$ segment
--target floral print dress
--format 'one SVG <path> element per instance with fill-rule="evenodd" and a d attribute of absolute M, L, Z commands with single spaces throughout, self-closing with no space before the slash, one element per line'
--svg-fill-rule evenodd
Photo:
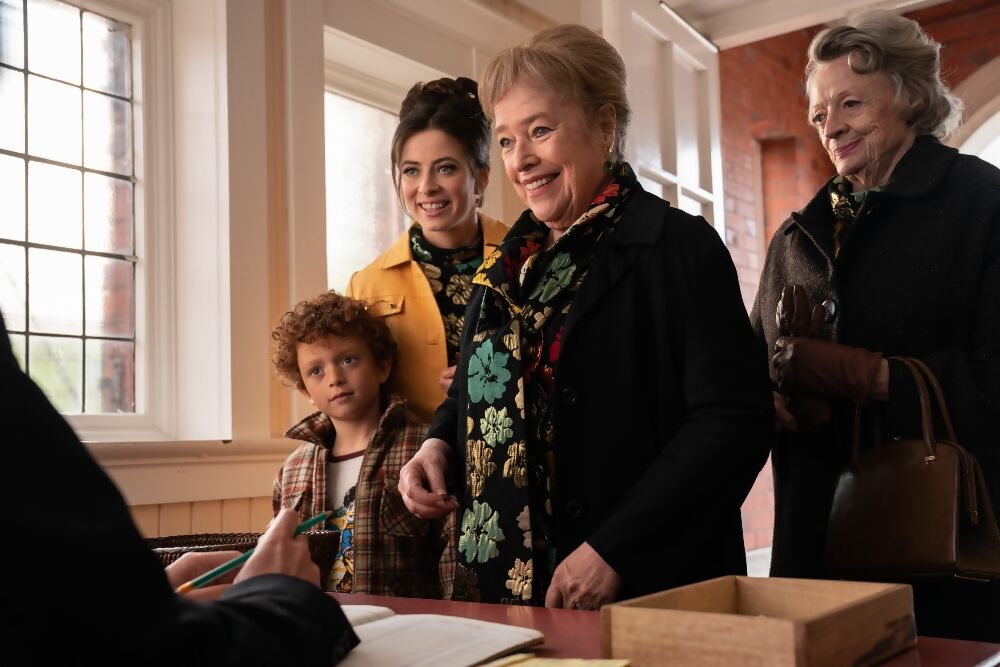
<path fill-rule="evenodd" d="M 413 258 L 420 266 L 431 287 L 444 325 L 448 364 L 453 365 L 457 363 L 461 333 L 466 308 L 471 293 L 472 277 L 483 262 L 483 239 L 482 234 L 473 246 L 455 249 L 441 249 L 430 244 L 426 239 L 419 224 L 415 223 L 409 229 L 410 245 Z"/>
<path fill-rule="evenodd" d="M 527 210 L 495 252 L 486 259 L 472 282 L 486 287 L 475 321 L 470 308 L 468 326 L 476 327 L 467 367 L 466 488 L 463 506 L 459 508 L 459 563 L 455 584 L 455 599 L 513 604 L 541 605 L 558 559 L 568 554 L 556 554 L 551 502 L 556 493 L 555 433 L 552 409 L 556 370 L 565 321 L 597 249 L 611 237 L 637 182 L 630 167 L 623 163 L 583 215 L 548 249 L 543 248 L 549 229 Z"/>

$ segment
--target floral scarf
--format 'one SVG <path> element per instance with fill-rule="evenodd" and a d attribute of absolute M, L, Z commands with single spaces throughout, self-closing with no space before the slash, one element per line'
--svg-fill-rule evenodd
<path fill-rule="evenodd" d="M 477 317 L 467 324 L 476 328 L 468 355 L 465 504 L 460 509 L 459 562 L 454 599 L 541 606 L 557 560 L 552 522 L 552 499 L 555 493 L 554 426 L 551 400 L 565 319 L 600 244 L 610 238 L 637 183 L 631 168 L 623 163 L 583 215 L 549 249 L 542 249 L 549 230 L 528 210 L 520 217 L 498 249 L 486 259 L 472 281 L 486 288 Z"/>
<path fill-rule="evenodd" d="M 409 229 L 410 245 L 413 258 L 420 266 L 431 287 L 444 325 L 449 366 L 457 363 L 463 320 L 471 291 L 472 277 L 483 261 L 483 238 L 481 232 L 477 242 L 471 246 L 454 249 L 441 249 L 430 244 L 424 236 L 419 223 L 415 223 Z"/>
<path fill-rule="evenodd" d="M 843 176 L 838 175 L 830 183 L 828 190 L 835 221 L 833 230 L 834 246 L 834 258 L 838 257 L 843 242 L 847 237 L 852 226 L 867 196 L 870 192 L 882 190 L 878 186 L 862 191 L 854 192 L 852 183 Z"/>

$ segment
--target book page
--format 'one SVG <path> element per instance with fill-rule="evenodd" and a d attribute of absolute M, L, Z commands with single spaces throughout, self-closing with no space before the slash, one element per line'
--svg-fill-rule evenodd
<path fill-rule="evenodd" d="M 354 627 L 361 642 L 340 664 L 345 667 L 464 667 L 478 664 L 544 640 L 544 634 L 534 629 L 451 616 L 422 614 L 408 614 L 393 616 Z"/>
<path fill-rule="evenodd" d="M 346 604 L 340 606 L 351 625 L 355 628 L 364 624 L 394 615 L 394 611 L 387 607 L 357 604 Z"/>

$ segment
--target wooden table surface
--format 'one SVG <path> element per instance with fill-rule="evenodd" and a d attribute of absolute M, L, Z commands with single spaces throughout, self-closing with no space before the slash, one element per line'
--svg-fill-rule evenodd
<path fill-rule="evenodd" d="M 331 594 L 342 604 L 363 604 L 389 607 L 398 614 L 428 613 L 450 615 L 509 624 L 537 629 L 545 635 L 545 643 L 533 649 L 539 657 L 562 658 L 602 658 L 600 612 L 515 606 L 379 596 L 344 594 Z M 881 663 L 886 667 L 987 667 L 1000 665 L 1000 644 L 972 642 L 920 636 L 916 647 Z"/>

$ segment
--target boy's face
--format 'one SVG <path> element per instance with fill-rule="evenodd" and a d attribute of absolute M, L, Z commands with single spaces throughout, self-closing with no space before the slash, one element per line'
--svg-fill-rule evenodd
<path fill-rule="evenodd" d="M 306 389 L 302 393 L 310 398 L 318 409 L 335 421 L 349 422 L 370 419 L 377 420 L 379 415 L 379 385 L 387 380 L 391 367 L 389 363 L 380 364 L 375 361 L 367 343 L 361 339 L 353 336 L 345 337 L 332 335 L 309 343 L 298 343 L 297 348 L 297 362 Z"/>

